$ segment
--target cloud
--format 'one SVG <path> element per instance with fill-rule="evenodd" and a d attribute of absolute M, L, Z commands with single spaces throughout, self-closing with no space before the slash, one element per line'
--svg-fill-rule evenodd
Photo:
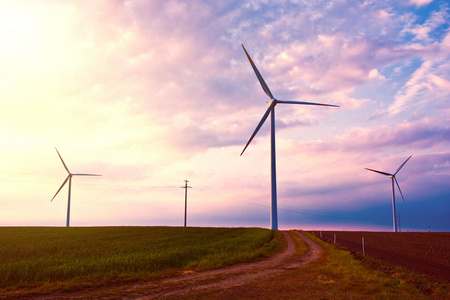
<path fill-rule="evenodd" d="M 354 127 L 349 129 L 344 133 L 331 140 L 290 141 L 286 144 L 277 143 L 283 146 L 282 150 L 285 157 L 301 155 L 301 161 L 307 160 L 312 163 L 322 161 L 321 165 L 327 163 L 331 165 L 335 164 L 341 159 L 352 157 L 361 163 L 368 162 L 370 157 L 400 155 L 404 156 L 432 151 L 446 151 L 449 145 L 450 137 L 450 129 L 446 123 L 429 118 L 423 117 L 416 120 L 406 121 L 402 123 L 392 126 L 383 125 L 378 127 Z M 330 161 L 324 159 L 323 157 L 330 157 Z M 353 165 L 354 161 L 349 164 Z"/>
<path fill-rule="evenodd" d="M 377 69 L 371 69 L 368 76 L 371 79 L 378 80 L 382 80 L 380 81 L 387 79 L 382 75 L 380 74 Z"/>
<path fill-rule="evenodd" d="M 426 107 L 437 108 L 441 108 L 443 104 L 450 95 L 450 90 L 448 87 L 448 83 L 450 79 L 450 74 L 448 71 L 448 67 L 450 67 L 450 56 L 428 60 L 427 60 L 413 73 L 411 77 L 400 90 L 396 93 L 394 102 L 389 107 L 387 111 L 391 114 L 397 114 L 406 110 L 411 110 L 415 111 L 422 110 Z M 428 100 L 433 98 L 433 101 Z"/>
<path fill-rule="evenodd" d="M 422 24 L 416 24 L 411 26 L 411 28 L 406 30 L 413 34 L 414 36 L 413 40 L 416 40 L 426 42 L 432 42 L 434 39 L 430 37 L 432 33 L 442 26 L 448 23 L 449 16 L 448 12 L 449 10 L 447 6 L 441 6 L 440 11 L 433 11 L 428 19 Z"/>
<path fill-rule="evenodd" d="M 416 5 L 414 6 L 419 7 L 427 5 L 433 1 L 434 0 L 409 0 L 409 3 L 412 5 Z"/>
<path fill-rule="evenodd" d="M 338 139 L 341 146 L 347 150 L 371 150 L 376 151 L 380 148 L 399 148 L 422 149 L 438 147 L 440 145 L 446 145 L 450 137 L 450 129 L 448 126 L 436 123 L 429 119 L 424 119 L 419 122 L 405 122 L 393 128 L 384 126 L 376 130 L 367 128 L 355 128 L 350 130 Z"/>
<path fill-rule="evenodd" d="M 363 106 L 368 100 L 347 97 L 348 91 L 371 80 L 384 78 L 377 70 L 377 55 L 373 56 L 370 52 L 378 53 L 387 47 L 376 44 L 374 37 L 347 38 L 354 33 L 347 28 L 341 27 L 337 34 L 322 27 L 320 32 L 306 32 L 303 26 L 308 20 L 304 11 L 292 10 L 294 4 L 284 4 L 275 8 L 287 13 L 280 19 L 268 14 L 262 30 L 258 19 L 250 19 L 256 27 L 248 26 L 243 21 L 250 13 L 266 13 L 273 7 L 268 4 L 216 6 L 202 4 L 190 6 L 175 2 L 150 4 L 138 1 L 128 1 L 123 7 L 112 4 L 107 5 L 110 14 L 100 14 L 105 22 L 95 22 L 96 30 L 82 45 L 79 54 L 94 55 L 98 57 L 95 68 L 90 76 L 92 83 L 84 82 L 79 85 L 92 85 L 91 91 L 83 91 L 84 97 L 101 95 L 105 102 L 118 101 L 129 98 L 133 99 L 132 107 L 136 113 L 143 113 L 151 115 L 148 126 L 156 126 L 167 132 L 175 128 L 171 136 L 179 141 L 191 139 L 192 143 L 184 142 L 175 144 L 184 147 L 192 144 L 194 151 L 200 147 L 219 146 L 237 143 L 234 138 L 223 138 L 234 133 L 209 124 L 221 124 L 226 127 L 253 127 L 249 118 L 243 118 L 241 113 L 244 109 L 255 108 L 260 99 L 264 99 L 252 70 L 247 64 L 238 43 L 231 45 L 228 41 L 234 34 L 234 39 L 247 40 L 252 35 L 276 38 L 273 34 L 279 30 L 292 38 L 302 36 L 302 40 L 292 39 L 292 43 L 282 48 L 268 47 L 259 42 L 253 49 L 254 59 L 275 94 L 281 98 L 304 100 L 311 97 L 332 98 L 340 93 L 341 104 L 357 108 Z M 392 13 L 385 9 L 371 11 L 363 4 L 346 13 L 351 20 L 363 13 L 375 17 L 374 21 L 360 25 L 363 29 L 381 36 L 397 28 Z M 334 4 L 324 10 L 323 15 L 312 21 L 312 26 L 331 16 L 330 23 L 340 20 L 338 13 L 344 9 Z M 182 131 L 176 117 L 181 115 L 187 116 L 192 124 L 204 123 Z M 247 29 L 239 31 L 240 36 L 228 26 L 224 26 L 229 21 Z M 390 21 L 389 28 L 377 28 L 375 20 L 381 19 Z M 216 114 L 228 115 L 227 119 L 234 122 L 203 117 Z M 113 68 L 124 68 L 126 72 L 119 76 L 107 70 Z M 89 16 L 83 11 L 74 19 L 80 22 Z M 109 16 L 114 20 L 115 27 L 106 26 Z M 245 86 L 255 87 L 252 94 L 245 93 Z M 293 18 L 301 16 L 300 22 L 291 23 Z M 168 38 L 162 39 L 158 32 L 165 32 Z M 317 8 L 314 4 L 305 11 L 313 11 Z M 196 11 L 196 19 L 191 19 L 191 11 Z M 225 27 L 218 37 L 215 32 Z M 87 29 L 92 23 L 83 24 Z M 125 14 L 120 13 L 124 7 Z"/>

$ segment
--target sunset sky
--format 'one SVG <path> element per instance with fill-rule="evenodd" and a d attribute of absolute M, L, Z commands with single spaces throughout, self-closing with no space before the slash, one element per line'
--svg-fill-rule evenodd
<path fill-rule="evenodd" d="M 111 1 L 3 0 L 0 4 L 0 141 L 0 226 L 65 226 L 68 185 L 50 202 L 67 175 L 55 149 L 59 151 L 72 173 L 102 173 L 103 177 L 74 177 L 72 183 L 71 226 L 183 226 L 184 211 L 184 180 L 189 180 L 188 201 L 188 226 L 269 227 L 270 197 L 270 150 L 269 121 L 265 124 L 242 156 L 241 152 L 264 113 L 269 99 L 261 88 L 241 46 L 245 46 L 276 99 L 336 104 L 341 108 L 292 105 L 276 105 L 276 129 L 279 228 L 392 231 L 391 183 L 388 177 L 367 171 L 366 167 L 392 173 L 413 153 L 412 158 L 396 176 L 406 200 L 397 193 L 397 211 L 403 231 L 450 231 L 450 7 L 447 1 L 432 0 L 364 1 L 167 1 L 147 0 Z"/>

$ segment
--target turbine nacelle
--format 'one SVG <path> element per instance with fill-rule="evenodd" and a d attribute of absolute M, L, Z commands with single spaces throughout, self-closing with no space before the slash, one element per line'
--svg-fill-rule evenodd
<path fill-rule="evenodd" d="M 276 99 L 272 99 L 268 102 L 267 107 L 268 109 L 273 103 L 273 107 L 277 104 L 278 100 Z"/>

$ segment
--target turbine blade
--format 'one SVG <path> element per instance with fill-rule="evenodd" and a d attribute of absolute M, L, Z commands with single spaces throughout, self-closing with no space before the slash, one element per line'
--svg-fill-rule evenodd
<path fill-rule="evenodd" d="M 71 174 L 74 176 L 101 176 L 103 175 L 94 174 L 90 174 L 78 173 L 76 174 Z"/>
<path fill-rule="evenodd" d="M 51 200 L 52 203 L 53 200 L 60 191 L 64 186 L 67 182 L 70 176 L 71 175 L 68 175 L 65 180 L 62 184 L 61 186 Z"/>
<path fill-rule="evenodd" d="M 335 105 L 330 104 L 316 103 L 309 102 L 295 101 L 277 100 L 278 103 L 290 104 L 294 104 L 311 105 L 327 106 L 332 107 L 339 107 L 341 106 Z"/>
<path fill-rule="evenodd" d="M 394 174 L 395 176 L 400 170 L 407 162 L 412 156 L 411 154 L 409 158 L 408 156 L 408 160 L 407 158 L 406 160 L 398 169 Z"/>
<path fill-rule="evenodd" d="M 270 98 L 270 99 L 274 99 L 274 98 L 270 90 L 264 80 L 260 73 L 256 67 L 248 53 L 245 48 L 243 44 L 241 44 L 245 52 L 252 67 L 262 87 L 264 91 Z"/>
<path fill-rule="evenodd" d="M 56 152 L 57 150 L 58 155 L 60 158 L 67 172 L 70 174 L 70 172 L 62 158 L 58 151 L 56 147 L 55 146 Z"/>
<path fill-rule="evenodd" d="M 276 103 L 275 101 L 272 101 L 270 105 L 266 111 L 258 125 L 247 143 L 240 155 L 241 157 L 242 155 L 257 133 L 267 118 L 274 107 Z"/>
<path fill-rule="evenodd" d="M 384 172 L 375 170 L 367 168 L 364 168 L 367 170 L 382 174 L 388 176 L 392 176 L 394 175 Z"/>
<path fill-rule="evenodd" d="M 405 203 L 405 200 L 399 185 L 397 180 L 396 179 L 394 175 L 394 179 L 396 183 L 396 184 L 401 195 L 404 203 Z"/>

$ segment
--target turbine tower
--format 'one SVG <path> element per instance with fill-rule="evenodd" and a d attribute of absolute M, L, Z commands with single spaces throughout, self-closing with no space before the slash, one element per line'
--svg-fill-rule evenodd
<path fill-rule="evenodd" d="M 278 230 L 277 207 L 277 197 L 276 174 L 276 166 L 275 143 L 275 106 L 278 104 L 291 104 L 314 105 L 337 107 L 340 106 L 327 104 L 306 102 L 295 101 L 291 101 L 279 100 L 274 97 L 271 92 L 260 73 L 256 67 L 248 53 L 243 44 L 242 46 L 253 69 L 261 85 L 263 90 L 270 99 L 267 110 L 260 121 L 240 155 L 242 155 L 257 133 L 269 115 L 271 115 L 271 162 L 271 203 L 270 224 L 270 228 L 274 230 Z"/>
<path fill-rule="evenodd" d="M 411 154 L 406 160 L 397 170 L 394 174 L 392 174 L 385 172 L 374 170 L 375 169 L 366 168 L 364 169 L 371 171 L 387 176 L 391 177 L 392 189 L 392 197 L 393 217 L 393 231 L 398 233 L 396 216 L 395 197 L 395 193 L 394 180 L 396 184 L 404 202 L 405 202 L 405 200 L 401 191 L 400 187 L 396 178 L 396 175 L 412 156 Z"/>
<path fill-rule="evenodd" d="M 57 149 L 55 148 L 57 152 L 59 157 L 61 160 L 64 167 L 68 173 L 67 177 L 51 200 L 51 203 L 55 197 L 68 181 L 69 181 L 68 196 L 67 219 L 66 220 L 66 227 L 70 227 L 70 211 L 71 191 L 71 186 L 72 176 L 101 176 L 103 175 L 91 174 L 71 173 L 62 158 Z"/>

